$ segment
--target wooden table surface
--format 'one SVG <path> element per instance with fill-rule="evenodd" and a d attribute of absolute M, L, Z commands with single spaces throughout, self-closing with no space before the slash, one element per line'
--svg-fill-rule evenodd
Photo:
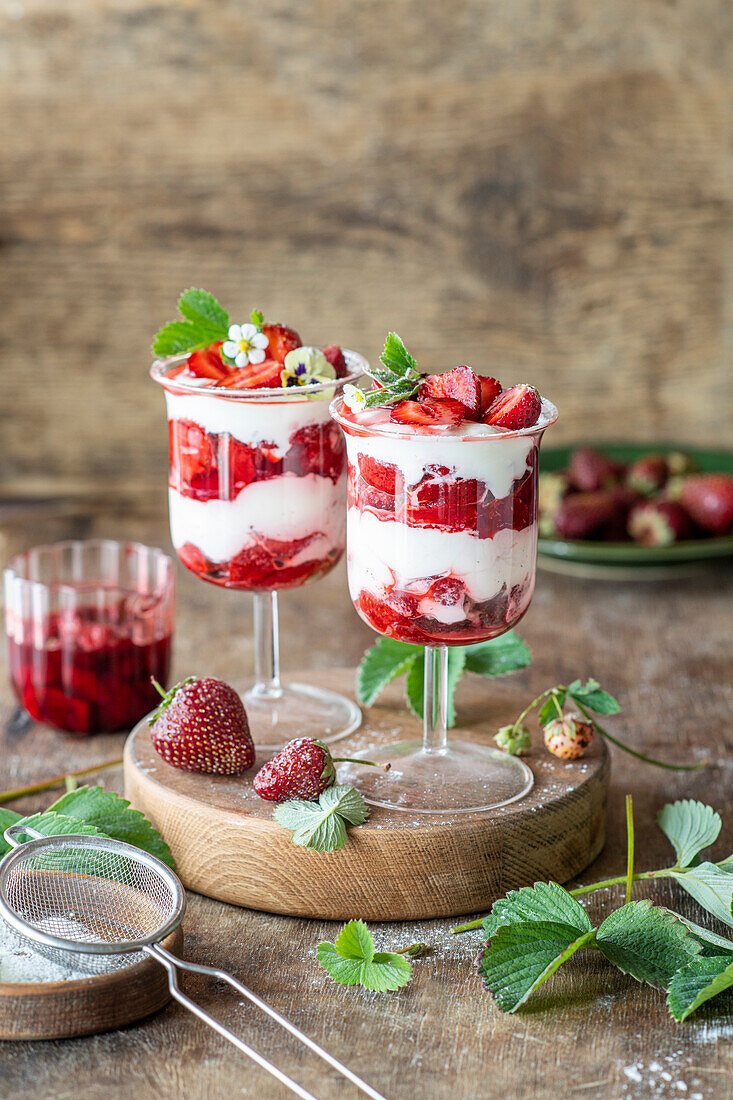
<path fill-rule="evenodd" d="M 185 926 L 187 957 L 227 968 L 378 1088 L 390 1100 L 468 1100 L 507 1097 L 683 1098 L 693 1100 L 722 1095 L 733 1068 L 731 1004 L 704 1009 L 682 1026 L 670 1020 L 662 992 L 635 983 L 591 954 L 573 960 L 516 1016 L 501 1014 L 484 991 L 472 964 L 481 942 L 478 932 L 449 937 L 450 920 L 371 926 L 378 946 L 388 949 L 424 939 L 432 950 L 414 963 L 412 983 L 398 993 L 380 994 L 334 985 L 313 957 L 317 942 L 338 932 L 338 925 L 255 913 L 190 894 Z M 703 799 L 725 814 L 716 859 L 733 851 L 733 820 L 725 813 L 731 794 L 730 575 L 718 575 L 662 584 L 613 585 L 540 575 L 533 605 L 520 631 L 533 650 L 533 665 L 514 679 L 530 697 L 552 683 L 593 674 L 624 703 L 612 729 L 635 745 L 671 759 L 710 756 L 709 768 L 692 776 L 653 769 L 614 751 L 608 840 L 604 853 L 582 878 L 589 882 L 624 870 L 623 795 L 634 794 L 638 869 L 663 866 L 670 853 L 653 821 L 663 803 L 682 796 Z M 248 1097 L 282 1100 L 289 1094 L 181 1008 L 173 1004 L 157 1016 L 122 1031 L 71 1041 L 5 1044 L 0 1050 L 0 1096 L 5 1100 L 22 1097 L 159 1100 Z M 243 681 L 252 663 L 251 614 L 248 597 L 203 585 L 180 570 L 175 672 L 206 673 Z M 282 598 L 282 634 L 285 666 L 355 665 L 371 635 L 349 606 L 342 565 L 327 580 Z M 19 720 L 8 686 L 2 682 L 0 784 L 3 790 L 114 756 L 122 746 L 122 734 L 78 740 Z M 191 977 L 184 987 L 322 1100 L 360 1095 L 222 986 Z M 2 525 L 3 559 L 14 549 L 66 533 L 102 533 L 168 545 L 162 496 L 146 511 L 89 516 L 30 514 Z M 700 911 L 675 886 L 661 883 L 653 897 L 700 920 Z M 33 811 L 51 802 L 50 794 L 15 803 L 12 808 Z M 590 903 L 593 910 L 621 899 L 605 892 Z M 120 790 L 120 770 L 105 773 L 104 784 Z M 486 722 L 492 723 L 491 684 L 486 682 Z"/>

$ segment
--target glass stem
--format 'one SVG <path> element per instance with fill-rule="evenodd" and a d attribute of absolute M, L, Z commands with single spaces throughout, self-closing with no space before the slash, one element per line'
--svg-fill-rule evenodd
<path fill-rule="evenodd" d="M 255 676 L 255 683 L 252 690 L 253 694 L 265 699 L 278 699 L 282 694 L 279 673 L 279 640 L 277 591 L 254 593 Z"/>
<path fill-rule="evenodd" d="M 426 646 L 424 664 L 424 708 L 423 731 L 423 752 L 430 754 L 444 754 L 447 750 L 448 663 L 448 649 L 444 646 Z"/>

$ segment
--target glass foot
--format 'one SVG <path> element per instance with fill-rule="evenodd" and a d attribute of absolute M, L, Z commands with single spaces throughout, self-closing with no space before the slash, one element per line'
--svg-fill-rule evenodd
<path fill-rule="evenodd" d="M 388 772 L 352 764 L 340 765 L 337 782 L 355 785 L 369 803 L 395 810 L 414 813 L 451 814 L 492 810 L 516 801 L 527 795 L 534 783 L 534 776 L 529 767 L 518 758 L 489 747 L 466 741 L 450 741 L 447 749 L 431 753 L 425 752 L 421 741 L 417 740 L 382 746 L 376 746 L 354 753 L 354 757 L 392 763 Z"/>
<path fill-rule="evenodd" d="M 335 693 L 306 684 L 289 683 L 282 685 L 278 694 L 258 691 L 255 687 L 243 694 L 242 699 L 247 712 L 252 736 L 258 749 L 279 750 L 291 739 L 307 736 L 330 743 L 346 736 L 358 728 L 362 720 L 362 714 L 357 705 L 347 698 Z"/>

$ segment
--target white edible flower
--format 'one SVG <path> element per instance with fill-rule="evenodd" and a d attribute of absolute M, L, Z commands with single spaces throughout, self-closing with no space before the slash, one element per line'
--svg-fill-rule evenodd
<path fill-rule="evenodd" d="M 234 362 L 237 367 L 245 367 L 248 363 L 257 364 L 263 362 L 265 358 L 265 350 L 268 346 L 269 340 L 260 327 L 252 323 L 247 323 L 242 325 L 230 325 L 228 332 L 228 340 L 223 343 L 222 350 L 223 355 Z"/>
<path fill-rule="evenodd" d="M 301 386 L 319 382 L 325 382 L 333 380 L 336 376 L 336 371 L 319 348 L 311 346 L 304 346 L 288 352 L 285 357 L 281 380 L 284 387 L 294 383 Z"/>
<path fill-rule="evenodd" d="M 343 388 L 343 396 L 344 404 L 349 408 L 351 412 L 356 413 L 360 412 L 365 407 L 365 393 L 352 384 L 346 384 Z"/>

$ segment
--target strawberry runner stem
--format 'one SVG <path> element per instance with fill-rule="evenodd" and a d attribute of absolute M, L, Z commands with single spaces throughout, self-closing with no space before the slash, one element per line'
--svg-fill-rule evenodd
<path fill-rule="evenodd" d="M 102 763 L 67 773 L 41 782 L 17 789 L 0 792 L 0 804 L 12 801 L 16 799 L 64 785 L 67 779 L 85 776 L 109 768 L 121 765 L 123 762 L 122 758 L 116 758 Z"/>
<path fill-rule="evenodd" d="M 344 762 L 362 765 L 372 766 L 387 771 L 392 767 L 390 762 L 385 763 L 353 758 L 332 758 L 333 763 L 339 763 Z"/>
<path fill-rule="evenodd" d="M 634 853 L 634 834 L 633 803 L 631 794 L 626 794 L 626 801 L 627 844 L 627 866 L 626 889 L 625 903 L 630 902 L 632 893 L 633 879 Z"/>

